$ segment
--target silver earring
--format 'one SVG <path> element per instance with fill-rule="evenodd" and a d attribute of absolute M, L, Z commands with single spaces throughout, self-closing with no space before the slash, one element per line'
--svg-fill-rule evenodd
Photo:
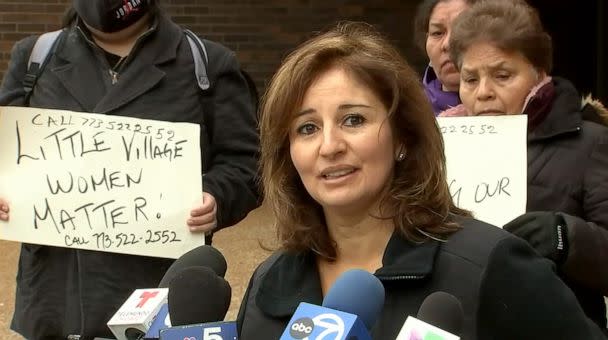
<path fill-rule="evenodd" d="M 397 157 L 397 161 L 402 161 L 404 160 L 406 155 L 405 152 L 400 152 Z"/>

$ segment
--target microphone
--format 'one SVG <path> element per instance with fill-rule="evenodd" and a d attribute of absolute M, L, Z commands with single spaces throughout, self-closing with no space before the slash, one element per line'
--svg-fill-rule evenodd
<path fill-rule="evenodd" d="M 207 267 L 196 266 L 185 268 L 178 272 L 174 271 L 169 284 L 168 303 L 162 307 L 143 339 L 148 340 L 153 340 L 161 338 L 161 331 L 173 326 L 180 326 L 222 320 L 228 309 L 231 297 L 231 288 L 225 280 L 217 275 Z M 201 295 L 201 290 L 207 294 L 214 294 L 211 299 L 203 294 Z M 203 301 L 200 305 L 197 301 Z"/>
<path fill-rule="evenodd" d="M 231 296 L 231 288 L 227 281 L 207 267 L 197 266 L 183 269 L 169 282 L 168 309 L 173 327 L 160 330 L 160 340 L 184 339 L 188 338 L 192 340 L 197 339 L 206 339 L 221 340 L 237 338 L 236 322 L 217 322 L 223 320 L 229 308 Z"/>
<path fill-rule="evenodd" d="M 454 334 L 460 334 L 462 330 L 463 320 L 463 311 L 460 301 L 454 296 L 445 292 L 438 291 L 431 294 L 425 299 L 419 309 L 417 317 L 421 320 Z"/>
<path fill-rule="evenodd" d="M 193 249 L 185 253 L 177 259 L 174 262 L 168 269 L 159 284 L 159 287 L 165 288 L 169 287 L 170 281 L 182 270 L 189 267 L 194 267 L 198 266 L 207 267 L 213 270 L 217 276 L 224 277 L 227 269 L 227 264 L 223 255 L 215 247 L 204 245 Z"/>
<path fill-rule="evenodd" d="M 231 296 L 231 287 L 227 281 L 206 267 L 191 267 L 183 270 L 176 275 L 169 285 L 168 302 L 169 313 L 171 316 L 172 325 L 185 325 L 223 320 L 229 308 Z"/>
<path fill-rule="evenodd" d="M 433 293 L 426 297 L 419 309 L 417 318 L 408 316 L 400 332 L 397 337 L 397 340 L 421 340 L 425 339 L 448 340 L 460 340 L 459 334 L 462 332 L 463 318 L 463 311 L 460 301 L 452 295 L 444 292 L 439 291 Z"/>
<path fill-rule="evenodd" d="M 160 330 L 171 327 L 171 322 L 168 310 L 168 305 L 166 302 L 161 308 L 157 314 L 154 320 L 149 329 L 148 329 L 143 337 L 144 340 L 158 340 L 160 336 Z"/>
<path fill-rule="evenodd" d="M 118 340 L 136 340 L 141 338 L 149 328 L 160 309 L 167 302 L 168 288 L 155 288 L 153 289 L 138 289 L 134 291 L 107 323 L 108 326 L 114 335 Z"/>
<path fill-rule="evenodd" d="M 135 320 L 131 317 L 132 321 L 128 322 L 123 319 L 119 318 L 119 311 L 124 317 L 124 313 L 131 312 L 141 313 L 141 310 L 129 310 L 128 299 L 107 324 L 118 340 L 158 339 L 160 329 L 170 327 L 167 304 L 168 288 L 171 282 L 180 272 L 186 268 L 195 267 L 206 267 L 211 269 L 218 276 L 224 276 L 227 268 L 226 262 L 222 254 L 216 249 L 208 245 L 204 245 L 193 249 L 185 253 L 177 259 L 174 262 L 165 273 L 159 284 L 159 288 L 164 289 L 164 298 L 162 301 L 158 300 L 153 300 L 157 304 L 149 311 L 145 318 Z M 159 289 L 147 289 L 150 291 L 155 291 Z M 137 290 L 132 296 L 137 295 Z"/>
<path fill-rule="evenodd" d="M 369 331 L 374 324 L 384 304 L 385 293 L 383 285 L 378 278 L 364 270 L 355 269 L 343 273 L 336 281 L 327 293 L 323 301 L 322 306 L 318 306 L 303 302 L 299 305 L 280 338 L 281 340 L 306 339 L 312 340 L 329 338 L 338 340 L 353 339 L 364 340 L 371 339 Z"/>

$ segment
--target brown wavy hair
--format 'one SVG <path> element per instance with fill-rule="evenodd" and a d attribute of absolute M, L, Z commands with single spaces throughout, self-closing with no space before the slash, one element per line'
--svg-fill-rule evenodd
<path fill-rule="evenodd" d="M 333 67 L 339 66 L 370 88 L 388 109 L 388 120 L 397 142 L 407 146 L 407 155 L 404 161 L 397 162 L 387 195 L 382 199 L 381 206 L 382 218 L 392 219 L 398 232 L 404 237 L 415 242 L 421 242 L 428 238 L 443 238 L 460 228 L 449 217 L 450 213 L 469 216 L 468 212 L 454 206 L 447 184 L 443 140 L 430 105 L 416 74 L 395 48 L 371 26 L 363 23 L 344 22 L 302 44 L 286 58 L 272 79 L 262 99 L 260 115 L 261 150 L 261 173 L 266 201 L 271 207 L 275 216 L 279 241 L 282 248 L 289 251 L 312 251 L 331 261 L 336 257 L 335 245 L 328 233 L 321 206 L 309 195 L 297 173 L 290 156 L 289 129 L 296 113 L 300 108 L 306 90 L 323 73 Z"/>
<path fill-rule="evenodd" d="M 476 43 L 485 42 L 489 43 L 504 51 L 520 52 L 536 68 L 550 74 L 553 64 L 552 40 L 549 34 L 545 32 L 537 11 L 523 0 L 485 0 L 474 5 L 457 17 L 453 23 L 449 44 L 450 48 L 450 58 L 459 70 L 462 65 L 462 56 L 470 46 Z"/>

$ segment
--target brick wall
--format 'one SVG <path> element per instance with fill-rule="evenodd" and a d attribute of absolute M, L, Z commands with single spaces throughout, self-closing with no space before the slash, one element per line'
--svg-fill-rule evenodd
<path fill-rule="evenodd" d="M 417 1 L 386 0 L 210 0 L 161 0 L 166 10 L 176 22 L 189 28 L 206 38 L 219 42 L 234 50 L 243 66 L 252 76 L 261 91 L 285 55 L 314 32 L 327 27 L 338 20 L 359 20 L 374 24 L 394 42 L 411 62 L 419 67 L 424 63 L 422 56 L 415 49 L 412 42 L 412 18 Z M 14 0 L 0 2 L 0 76 L 3 76 L 9 61 L 11 47 L 15 41 L 29 35 L 59 28 L 63 11 L 71 4 L 71 0 Z"/>

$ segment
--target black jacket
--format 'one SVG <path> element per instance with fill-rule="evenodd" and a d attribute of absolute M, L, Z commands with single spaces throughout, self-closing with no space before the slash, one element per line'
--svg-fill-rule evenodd
<path fill-rule="evenodd" d="M 568 230 L 569 254 L 566 262 L 562 267 L 562 275 L 577 296 L 586 314 L 602 327 L 606 327 L 606 309 L 603 295 L 608 296 L 608 127 L 583 119 L 583 111 L 599 110 L 591 105 L 582 105 L 580 96 L 571 83 L 564 79 L 554 78 L 555 97 L 546 118 L 528 135 L 528 192 L 527 211 L 550 211 L 559 212 L 564 216 Z M 593 119 L 601 123 L 601 119 Z"/>
<path fill-rule="evenodd" d="M 539 257 L 525 242 L 496 227 L 469 218 L 461 220 L 462 229 L 449 237 L 446 243 L 431 240 L 421 244 L 413 244 L 394 234 L 385 250 L 382 267 L 374 273 L 383 283 L 386 295 L 384 307 L 372 331 L 373 338 L 378 340 L 395 339 L 407 316 L 415 316 L 425 297 L 436 291 L 444 291 L 458 298 L 462 304 L 464 315 L 462 339 L 604 339 L 599 328 L 585 316 L 572 293 L 555 274 L 551 261 Z M 238 318 L 239 340 L 278 339 L 299 303 L 304 302 L 320 305 L 322 301 L 320 282 L 313 254 L 294 255 L 278 252 L 262 263 L 254 273 L 242 303 Z"/>
<path fill-rule="evenodd" d="M 72 110 L 168 121 L 200 123 L 201 129 L 201 145 L 204 176 L 202 189 L 214 195 L 218 204 L 218 228 L 234 225 L 258 205 L 258 190 L 255 179 L 259 144 L 252 98 L 247 84 L 233 52 L 216 43 L 205 41 L 209 62 L 207 71 L 211 82 L 211 90 L 203 94 L 195 78 L 193 56 L 182 29 L 161 14 L 152 29 L 139 39 L 133 51 L 119 71 L 118 82 L 113 85 L 105 55 L 78 26 L 71 27 L 60 43 L 34 89 L 29 104 L 33 107 Z M 156 287 L 172 260 L 32 245 L 23 245 L 19 262 L 15 310 L 11 328 L 29 339 L 40 339 L 46 336 L 59 337 L 74 333 L 90 337 L 112 335 L 106 325 L 111 316 L 135 288 Z M 17 42 L 12 52 L 10 65 L 0 90 L 0 105 L 25 105 L 22 81 L 36 36 Z"/>

